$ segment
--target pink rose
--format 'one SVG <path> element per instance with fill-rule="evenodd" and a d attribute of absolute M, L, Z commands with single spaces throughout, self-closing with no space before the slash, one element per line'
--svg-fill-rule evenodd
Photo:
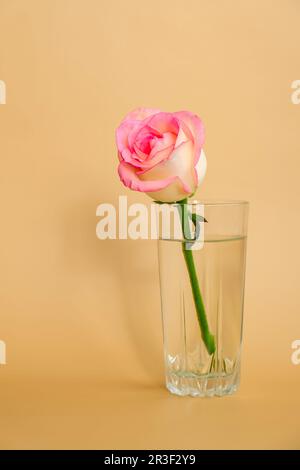
<path fill-rule="evenodd" d="M 206 159 L 202 148 L 204 141 L 204 128 L 200 118 L 188 111 L 183 111 L 172 113 L 161 112 L 160 110 L 144 108 L 140 108 L 128 114 L 117 129 L 116 138 L 120 163 L 118 169 L 120 178 L 125 186 L 133 190 L 144 192 L 154 199 L 163 202 L 172 202 L 179 201 L 193 194 L 204 177 L 206 170 Z"/>

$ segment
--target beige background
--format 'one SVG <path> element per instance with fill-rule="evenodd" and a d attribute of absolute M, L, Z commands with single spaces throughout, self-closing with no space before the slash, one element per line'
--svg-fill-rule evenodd
<path fill-rule="evenodd" d="M 300 338 L 300 231 L 299 138 L 300 107 L 291 103 L 291 83 L 300 77 L 300 2 L 296 0 L 151 0 L 0 0 L 0 78 L 7 84 L 7 104 L 0 106 L 0 212 L 1 216 L 0 251 L 0 338 L 7 343 L 7 366 L 0 366 L 0 448 L 300 448 L 300 366 L 291 365 L 292 341 Z M 249 232 L 242 386 L 236 397 L 208 400 L 172 397 L 164 388 L 156 244 L 152 241 L 98 241 L 95 235 L 97 205 L 101 202 L 117 203 L 119 194 L 127 194 L 131 202 L 145 202 L 146 196 L 125 190 L 117 178 L 114 130 L 125 113 L 141 104 L 168 110 L 190 109 L 202 116 L 206 126 L 207 178 L 197 197 L 249 199 L 251 206 Z"/>

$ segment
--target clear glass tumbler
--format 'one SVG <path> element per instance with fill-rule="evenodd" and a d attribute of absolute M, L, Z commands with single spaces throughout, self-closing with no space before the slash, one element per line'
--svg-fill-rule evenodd
<path fill-rule="evenodd" d="M 240 379 L 240 371 L 244 292 L 248 209 L 248 203 L 243 201 L 223 201 L 221 202 L 189 202 L 187 206 L 191 213 L 197 204 L 206 220 L 201 226 L 203 241 L 198 248 L 191 250 L 196 275 L 205 317 L 214 342 L 214 350 L 209 351 L 203 340 L 203 333 L 196 305 L 190 274 L 184 254 L 187 238 L 181 237 L 160 235 L 158 243 L 161 300 L 163 327 L 166 385 L 169 391 L 177 395 L 206 396 L 220 396 L 232 394 L 237 390 Z"/>

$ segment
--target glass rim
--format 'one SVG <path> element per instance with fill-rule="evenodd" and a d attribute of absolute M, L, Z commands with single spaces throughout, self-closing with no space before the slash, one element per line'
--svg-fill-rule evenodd
<path fill-rule="evenodd" d="M 194 200 L 192 199 L 187 201 L 188 206 L 189 205 L 194 205 L 215 206 L 219 206 L 217 207 L 235 205 L 244 206 L 248 206 L 250 201 L 244 200 L 222 199 L 214 199 Z M 180 201 L 176 202 L 170 203 L 165 204 L 176 205 L 180 204 Z M 162 203 L 154 200 L 155 203 L 160 204 Z"/>
<path fill-rule="evenodd" d="M 201 201 L 199 200 L 194 200 L 188 201 L 188 204 L 195 205 L 202 204 L 200 205 L 209 206 L 220 206 L 227 205 L 249 205 L 249 201 L 243 200 L 223 199 L 209 199 L 205 200 L 205 199 Z"/>

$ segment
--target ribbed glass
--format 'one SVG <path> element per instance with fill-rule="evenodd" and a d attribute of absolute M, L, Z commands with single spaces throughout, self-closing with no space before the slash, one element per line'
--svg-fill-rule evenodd
<path fill-rule="evenodd" d="M 241 344 L 242 337 L 247 227 L 248 204 L 244 202 L 225 201 L 201 203 L 206 221 L 204 225 L 204 243 L 201 248 L 192 251 L 200 289 L 210 330 L 214 337 L 216 346 L 214 354 L 209 354 L 202 339 L 188 272 L 182 250 L 184 240 L 172 237 L 159 239 L 158 244 L 162 312 L 166 379 L 166 385 L 169 391 L 178 395 L 209 396 L 231 394 L 237 390 L 240 378 Z"/>

